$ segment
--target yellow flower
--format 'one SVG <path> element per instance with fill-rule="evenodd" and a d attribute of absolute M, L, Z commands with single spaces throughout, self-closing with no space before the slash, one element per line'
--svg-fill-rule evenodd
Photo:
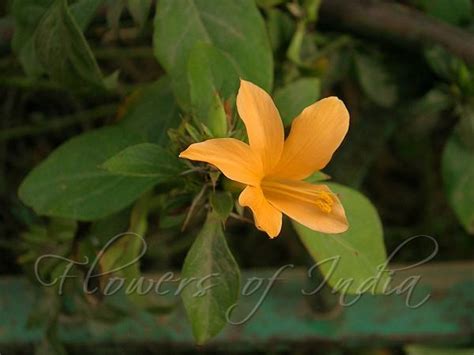
<path fill-rule="evenodd" d="M 239 197 L 240 205 L 247 206 L 252 210 L 257 228 L 264 231 L 273 239 L 280 233 L 282 222 L 282 213 L 311 229 L 326 233 L 340 233 L 347 230 L 348 225 L 344 210 L 337 196 L 325 185 L 313 185 L 303 180 L 326 166 L 348 131 L 349 121 L 349 114 L 343 102 L 335 97 L 325 98 L 305 108 L 293 121 L 290 134 L 285 142 L 283 125 L 278 111 L 269 95 L 262 89 L 247 81 L 242 80 L 237 97 L 238 112 L 246 127 L 249 144 L 233 138 L 219 138 L 193 144 L 180 154 L 181 158 L 210 163 L 216 167 L 228 178 L 246 185 Z"/>

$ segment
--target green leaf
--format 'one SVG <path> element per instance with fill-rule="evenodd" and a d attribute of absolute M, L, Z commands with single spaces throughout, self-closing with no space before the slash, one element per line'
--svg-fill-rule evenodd
<path fill-rule="evenodd" d="M 144 143 L 128 147 L 106 161 L 102 166 L 110 172 L 116 174 L 130 176 L 153 177 L 159 182 L 164 182 L 173 179 L 183 171 L 183 165 L 177 156 L 170 153 L 170 152 L 158 145 L 150 143 Z"/>
<path fill-rule="evenodd" d="M 143 236 L 146 230 L 135 230 L 132 220 L 129 232 L 116 235 L 99 251 L 100 283 L 101 287 L 107 294 L 107 301 L 112 306 L 118 306 L 118 312 L 123 311 L 130 316 L 140 310 L 146 309 L 158 313 L 169 313 L 174 307 L 173 303 L 165 302 L 160 298 L 155 295 L 148 293 L 143 293 L 143 289 L 140 285 L 141 274 L 140 269 L 140 259 L 146 251 L 146 243 Z M 140 214 L 140 219 L 146 220 L 148 203 L 147 198 L 140 200 L 134 205 L 134 210 Z M 136 211 L 141 209 L 146 208 L 142 211 Z M 112 294 L 109 292 L 116 291 Z M 134 213 L 132 210 L 132 217 Z"/>
<path fill-rule="evenodd" d="M 13 51 L 17 54 L 25 72 L 29 76 L 37 77 L 44 73 L 44 70 L 38 59 L 34 43 L 34 39 L 37 28 L 42 19 L 54 2 L 54 0 L 15 0 L 12 7 L 12 11 L 15 21 L 15 29 L 12 44 Z M 85 29 L 93 18 L 98 7 L 104 0 L 80 0 L 71 5 L 70 10 L 78 25 L 81 30 Z"/>
<path fill-rule="evenodd" d="M 474 149 L 470 148 L 463 142 L 460 130 L 461 122 L 451 135 L 445 147 L 442 158 L 442 172 L 445 190 L 447 194 L 449 201 L 457 217 L 468 233 L 474 234 Z"/>
<path fill-rule="evenodd" d="M 381 60 L 367 54 L 360 53 L 356 53 L 354 57 L 356 70 L 359 82 L 366 95 L 375 103 L 382 107 L 391 107 L 397 102 L 398 98 L 397 87 L 392 76 Z"/>
<path fill-rule="evenodd" d="M 412 115 L 434 116 L 447 109 L 453 106 L 453 99 L 446 90 L 444 90 L 441 88 L 434 88 L 429 91 L 421 98 L 417 100 L 411 109 Z"/>
<path fill-rule="evenodd" d="M 93 19 L 96 14 L 99 7 L 105 0 L 81 0 L 74 3 L 70 6 L 70 11 L 76 22 L 81 31 L 84 31 L 89 25 Z"/>
<path fill-rule="evenodd" d="M 101 72 L 89 47 L 78 25 L 72 16 L 68 8 L 65 0 L 55 0 L 39 23 L 34 36 L 34 48 L 38 60 L 43 68 L 50 76 L 52 80 L 74 89 L 86 87 L 105 88 Z"/>
<path fill-rule="evenodd" d="M 56 216 L 82 220 L 96 220 L 118 211 L 131 204 L 136 198 L 159 182 L 155 177 L 137 177 L 119 176 L 100 168 L 103 163 L 126 148 L 140 143 L 149 142 L 164 144 L 168 143 L 167 130 L 180 124 L 176 107 L 171 93 L 168 80 L 163 78 L 136 94 L 128 104 L 121 122 L 115 127 L 104 128 L 80 135 L 63 144 L 27 176 L 20 187 L 19 194 L 24 203 L 31 207 L 40 215 Z"/>
<path fill-rule="evenodd" d="M 159 144 L 163 146 L 167 144 L 169 140 L 168 133 L 169 128 L 177 128 L 181 121 L 178 108 L 172 92 L 169 78 L 165 76 L 154 83 L 135 92 L 130 98 L 124 108 L 124 115 L 121 124 L 124 129 L 132 133 L 140 135 L 145 143 L 145 141 Z"/>
<path fill-rule="evenodd" d="M 270 41 L 274 52 L 276 52 L 282 49 L 286 48 L 292 37 L 292 35 L 295 29 L 295 24 L 291 17 L 286 13 L 280 10 L 275 8 L 271 8 L 266 11 L 266 23 Z"/>
<path fill-rule="evenodd" d="M 33 38 L 37 27 L 41 19 L 50 6 L 53 0 L 14 0 L 12 7 L 12 11 L 15 21 L 15 29 L 12 41 L 12 49 L 17 54 L 25 72 L 29 76 L 40 76 L 44 71 L 37 59 L 35 51 Z"/>
<path fill-rule="evenodd" d="M 216 212 L 219 217 L 225 222 L 229 216 L 233 209 L 234 201 L 231 192 L 216 191 L 211 194 L 210 201 L 212 207 L 214 212 Z"/>
<path fill-rule="evenodd" d="M 306 107 L 312 104 L 320 98 L 320 80 L 317 78 L 301 78 L 277 90 L 276 90 L 274 99 L 279 110 L 283 121 L 285 125 L 290 125 L 293 119 Z"/>
<path fill-rule="evenodd" d="M 133 280 L 137 280 L 140 276 L 139 262 L 136 262 L 144 247 L 144 241 L 143 236 L 127 232 L 122 235 L 114 236 L 112 237 L 116 239 L 111 239 L 107 247 L 100 256 L 99 260 L 100 272 L 105 275 L 102 278 L 103 285 L 105 285 L 105 281 L 115 276 L 124 278 L 126 286 Z"/>
<path fill-rule="evenodd" d="M 151 6 L 151 0 L 128 0 L 128 9 L 134 21 L 142 28 L 145 26 L 150 12 Z"/>
<path fill-rule="evenodd" d="M 70 218 L 80 220 L 95 220 L 116 212 L 129 205 L 144 192 L 152 187 L 156 183 L 156 179 L 147 177 L 142 178 L 121 176 L 114 175 L 100 168 L 101 164 L 109 158 L 127 147 L 141 142 L 140 136 L 135 135 L 121 127 L 107 127 L 83 134 L 72 139 L 62 145 L 28 175 L 21 185 L 19 191 L 19 195 L 23 202 L 34 209 L 38 214 L 43 215 Z"/>
<path fill-rule="evenodd" d="M 236 72 L 243 78 L 251 81 L 269 91 L 272 85 L 273 77 L 273 62 L 271 50 L 263 20 L 253 0 L 160 0 L 157 6 L 155 21 L 154 44 L 154 52 L 160 63 L 171 76 L 179 103 L 185 107 L 189 104 L 189 90 L 187 78 L 187 62 L 191 51 L 197 43 L 202 42 L 211 44 L 222 51 L 235 68 Z"/>
<path fill-rule="evenodd" d="M 190 280 L 194 278 L 192 283 L 188 284 L 181 294 L 187 314 L 192 326 L 193 334 L 198 344 L 202 344 L 219 333 L 226 323 L 228 310 L 237 302 L 240 289 L 240 272 L 238 266 L 227 245 L 220 218 L 216 213 L 211 212 L 208 216 L 203 228 L 194 242 L 185 259 L 182 272 L 182 278 Z"/>
<path fill-rule="evenodd" d="M 419 0 L 423 9 L 429 14 L 442 20 L 455 25 L 459 25 L 464 23 L 468 23 L 472 15 L 472 0 Z"/>
<path fill-rule="evenodd" d="M 106 16 L 108 25 L 115 34 L 117 34 L 120 26 L 120 19 L 125 8 L 126 2 L 126 0 L 107 0 L 107 12 Z"/>
<path fill-rule="evenodd" d="M 188 75 L 191 88 L 191 94 L 196 94 L 200 84 L 205 88 L 204 84 L 197 83 L 198 79 L 205 81 L 208 86 L 212 86 L 219 94 L 224 99 L 228 99 L 236 93 L 239 85 L 239 77 L 231 61 L 224 52 L 212 45 L 207 43 L 199 42 L 191 51 L 187 66 L 189 71 Z M 208 77 L 204 78 L 206 74 Z"/>
<path fill-rule="evenodd" d="M 370 286 L 370 280 L 378 275 L 380 268 L 385 271 L 386 255 L 383 238 L 383 232 L 381 222 L 376 210 L 369 200 L 357 191 L 338 184 L 328 183 L 327 185 L 333 192 L 337 193 L 345 209 L 349 224 L 349 230 L 337 235 L 315 232 L 295 222 L 293 224 L 304 245 L 316 263 L 322 263 L 320 269 L 331 287 L 353 294 L 363 291 L 380 292 L 387 279 L 387 275 L 382 273 L 375 289 L 363 290 Z M 347 289 L 341 287 L 344 282 L 350 282 Z M 339 259 L 334 269 L 331 260 L 335 260 Z"/>
<path fill-rule="evenodd" d="M 457 76 L 460 69 L 463 65 L 463 62 L 458 58 L 454 56 L 441 46 L 432 46 L 424 49 L 424 54 L 427 62 L 431 68 L 439 77 L 448 81 L 454 82 L 457 80 Z"/>
<path fill-rule="evenodd" d="M 206 43 L 199 43 L 191 50 L 187 67 L 190 92 L 191 105 L 194 116 L 198 121 L 208 127 L 215 137 L 223 137 L 227 136 L 227 118 L 221 98 L 226 100 L 231 95 L 237 91 L 238 80 L 238 76 L 231 62 L 225 57 L 223 53 L 213 46 Z"/>
<path fill-rule="evenodd" d="M 307 19 L 311 22 L 316 22 L 318 18 L 319 13 L 319 9 L 321 5 L 321 0 L 305 0 L 303 3 L 303 7 L 304 7 Z"/>
<path fill-rule="evenodd" d="M 39 257 L 47 253 L 66 257 L 71 253 L 73 241 L 77 230 L 77 224 L 74 220 L 56 219 L 50 219 L 47 225 L 32 225 L 28 231 L 21 234 L 22 239 L 21 248 L 24 253 L 18 257 L 19 264 L 28 264 L 33 269 L 33 265 Z M 40 275 L 43 280 L 51 280 L 53 271 L 59 267 L 65 267 L 64 260 L 48 258 L 42 261 L 40 267 L 35 271 Z"/>

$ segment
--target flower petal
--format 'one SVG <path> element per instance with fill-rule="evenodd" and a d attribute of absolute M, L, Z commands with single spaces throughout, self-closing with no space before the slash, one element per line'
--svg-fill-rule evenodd
<path fill-rule="evenodd" d="M 275 167 L 279 160 L 283 150 L 284 138 L 284 130 L 282 121 L 279 113 L 271 97 L 264 90 L 250 82 L 241 79 L 240 88 L 237 97 L 237 106 L 239 114 L 245 124 L 249 140 L 250 147 L 261 157 L 263 165 L 265 171 L 269 171 Z"/>
<path fill-rule="evenodd" d="M 221 138 L 217 139 L 211 139 L 203 142 L 192 144 L 178 156 L 180 157 L 209 163 L 215 166 L 228 178 L 245 184 L 254 185 L 258 185 L 263 174 L 261 163 L 254 153 L 248 145 L 236 139 L 230 138 Z"/>
<path fill-rule="evenodd" d="M 323 168 L 327 165 L 336 149 L 338 148 L 347 132 L 349 125 L 349 114 L 343 102 L 335 97 L 330 97 L 319 101 L 305 108 L 299 116 L 294 119 L 289 136 L 285 142 L 281 160 L 271 175 L 291 179 L 301 180 L 306 178 L 314 172 Z"/>
<path fill-rule="evenodd" d="M 260 187 L 247 186 L 242 192 L 239 197 L 239 205 L 249 207 L 253 213 L 256 226 L 259 229 L 266 232 L 270 238 L 276 237 L 280 232 L 282 224 L 282 213 L 270 204 L 266 199 Z"/>
<path fill-rule="evenodd" d="M 325 233 L 342 233 L 348 229 L 348 224 L 344 209 L 337 196 L 325 185 L 314 185 L 303 181 L 291 180 L 264 180 L 262 183 L 263 192 L 268 201 L 275 207 L 296 221 L 313 230 Z"/>

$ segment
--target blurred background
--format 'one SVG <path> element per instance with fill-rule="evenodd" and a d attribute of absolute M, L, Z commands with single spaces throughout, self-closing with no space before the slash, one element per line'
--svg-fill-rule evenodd
<path fill-rule="evenodd" d="M 439 251 L 431 262 L 472 261 L 474 241 L 474 6 L 470 0 L 406 0 L 402 1 L 340 0 L 305 1 L 256 0 L 267 27 L 275 63 L 274 95 L 277 106 L 285 100 L 310 103 L 319 98 L 336 95 L 343 99 L 351 113 L 351 124 L 348 136 L 325 171 L 335 181 L 361 190 L 375 204 L 383 223 L 386 248 L 389 253 L 405 240 L 416 235 L 432 235 L 439 244 Z M 152 50 L 154 3 L 138 17 L 121 1 L 101 1 L 84 34 L 103 73 L 120 71 L 117 90 L 108 92 L 76 90 L 60 85 L 44 77 L 35 77 L 26 72 L 24 60 L 14 49 L 14 32 L 27 21 L 13 11 L 15 1 L 2 0 L 0 7 L 0 278 L 32 276 L 32 261 L 41 254 L 66 248 L 64 240 L 47 239 L 48 233 L 56 229 L 84 238 L 113 224 L 119 229 L 125 218 L 118 213 L 108 225 L 82 222 L 72 228 L 65 222 L 41 217 L 19 200 L 17 192 L 20 183 L 28 173 L 62 143 L 81 133 L 118 122 L 128 115 L 145 110 L 147 117 L 159 116 L 161 111 L 151 98 L 141 94 L 145 87 L 165 75 Z M 283 234 L 269 245 L 267 238 L 250 224 L 230 220 L 227 228 L 229 245 L 242 269 L 279 267 L 287 263 L 303 266 L 309 263 L 307 253 L 287 222 Z M 179 239 L 175 227 L 183 222 L 180 201 L 173 201 L 176 205 L 169 215 L 150 217 L 149 248 L 141 263 L 143 273 L 156 273 L 180 269 L 185 255 L 195 237 L 197 226 L 191 225 Z M 410 348 L 398 343 L 365 345 L 333 344 L 319 348 L 321 354 L 456 354 L 462 350 L 431 350 Z M 417 262 L 430 254 L 431 246 L 425 239 L 412 241 L 395 256 L 393 261 L 399 263 Z M 320 345 L 301 342 L 293 347 L 260 349 L 261 353 L 314 353 Z M 34 345 L 25 343 L 0 350 L 1 355 L 34 352 Z M 57 301 L 52 295 L 42 294 L 39 309 L 51 310 Z M 123 348 L 95 349 L 100 353 L 128 353 Z M 51 343 L 41 351 L 52 354 L 59 350 Z M 281 116 L 291 118 L 296 114 L 290 106 Z M 181 349 L 166 350 L 192 352 L 194 348 L 188 344 Z M 161 353 L 151 346 L 143 353 Z M 5 325 L 0 318 L 0 339 Z M 41 318 L 47 319 L 47 311 L 35 316 Z M 472 322 L 465 331 L 472 336 Z M 230 343 L 228 350 L 238 352 Z"/>

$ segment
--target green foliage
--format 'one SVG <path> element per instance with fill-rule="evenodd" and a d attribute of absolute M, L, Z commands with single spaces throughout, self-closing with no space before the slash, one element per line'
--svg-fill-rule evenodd
<path fill-rule="evenodd" d="M 181 105 L 187 106 L 190 101 L 186 71 L 188 59 L 191 51 L 197 43 L 202 42 L 211 44 L 224 53 L 232 63 L 237 73 L 243 78 L 251 81 L 267 90 L 271 88 L 273 80 L 273 62 L 270 46 L 263 22 L 254 2 L 250 0 L 244 0 L 236 2 L 231 0 L 163 0 L 158 3 L 156 12 L 154 34 L 154 49 L 156 57 L 165 69 L 172 77 L 176 95 Z"/>
<path fill-rule="evenodd" d="M 149 143 L 140 144 L 128 147 L 106 161 L 103 165 L 105 169 L 114 174 L 139 177 L 154 177 L 157 182 L 166 182 L 176 178 L 183 170 L 183 165 L 177 156 L 171 153 L 158 145 Z"/>
<path fill-rule="evenodd" d="M 277 52 L 285 46 L 291 39 L 294 29 L 295 25 L 290 16 L 281 10 L 272 8 L 267 10 L 266 14 L 267 18 L 266 24 L 271 44 L 274 52 Z"/>
<path fill-rule="evenodd" d="M 125 233 L 124 235 L 117 239 L 117 241 L 104 251 L 100 257 L 100 269 L 101 273 L 106 274 L 107 278 L 118 274 L 126 278 L 139 277 L 139 264 L 133 262 L 134 258 L 139 254 L 140 250 L 143 246 L 142 237 L 131 233 Z"/>
<path fill-rule="evenodd" d="M 95 220 L 116 212 L 129 205 L 141 194 L 155 185 L 160 180 L 155 177 L 141 177 L 121 176 L 110 172 L 100 167 L 108 160 L 128 147 L 149 141 L 164 145 L 167 141 L 166 131 L 177 125 L 174 103 L 170 98 L 166 79 L 162 79 L 142 92 L 131 105 L 122 122 L 115 127 L 107 127 L 86 133 L 72 139 L 61 146 L 26 177 L 19 190 L 20 198 L 39 214 L 84 220 Z"/>
<path fill-rule="evenodd" d="M 214 211 L 221 219 L 224 223 L 226 221 L 233 209 L 234 204 L 233 198 L 230 192 L 212 192 L 210 199 L 210 203 Z"/>
<path fill-rule="evenodd" d="M 12 13 L 15 19 L 15 29 L 14 36 L 12 40 L 12 47 L 14 51 L 18 56 L 21 63 L 26 73 L 31 76 L 38 76 L 42 74 L 43 70 L 37 58 L 34 43 L 34 37 L 36 29 L 42 18 L 50 6 L 53 2 L 53 0 L 14 0 L 12 7 Z"/>
<path fill-rule="evenodd" d="M 320 98 L 320 80 L 317 78 L 301 78 L 275 91 L 275 95 L 274 100 L 280 112 L 280 114 L 285 125 L 290 125 L 292 121 L 302 110 L 316 101 Z"/>
<path fill-rule="evenodd" d="M 467 23 L 470 19 L 472 12 L 473 8 L 471 0 L 418 0 L 419 5 L 423 9 L 429 14 L 440 19 L 452 24 L 458 25 Z"/>
<path fill-rule="evenodd" d="M 101 278 L 100 281 L 101 286 L 105 291 L 109 286 L 108 281 L 112 285 L 112 278 L 121 278 L 123 281 L 123 286 L 117 293 L 112 295 L 114 297 L 120 297 L 126 301 L 122 301 L 124 306 L 129 299 L 137 303 L 141 301 L 141 296 L 138 292 L 138 287 L 135 292 L 127 292 L 128 286 L 137 282 L 140 276 L 140 265 L 137 260 L 141 254 L 144 246 L 143 238 L 140 234 L 130 233 L 125 233 L 114 241 L 109 247 L 104 250 L 99 259 L 99 266 Z M 110 290 L 105 292 L 110 292 Z"/>
<path fill-rule="evenodd" d="M 72 247 L 72 243 L 77 230 L 77 224 L 74 220 L 60 219 L 52 219 L 47 225 L 32 225 L 29 230 L 21 235 L 21 249 L 23 252 L 18 260 L 21 265 L 28 266 L 32 269 L 32 265 L 41 257 L 46 254 L 52 254 L 67 257 L 71 251 Z M 56 258 L 45 258 L 39 265 L 37 272 L 42 280 L 48 280 L 54 279 L 54 274 L 57 273 L 61 274 L 65 266 L 64 261 Z"/>
<path fill-rule="evenodd" d="M 170 85 L 169 77 L 164 76 L 155 82 L 134 92 L 129 98 L 123 107 L 124 115 L 123 119 L 120 125 L 129 132 L 139 135 L 144 142 L 149 142 L 159 144 L 164 146 L 169 142 L 168 129 L 175 128 L 179 125 L 179 112 Z"/>
<path fill-rule="evenodd" d="M 109 26 L 116 35 L 120 27 L 120 21 L 122 16 L 125 9 L 127 9 L 136 24 L 138 25 L 139 29 L 143 30 L 147 23 L 151 10 L 152 0 L 108 0 L 107 7 L 107 21 Z"/>
<path fill-rule="evenodd" d="M 151 8 L 152 0 L 128 0 L 128 9 L 135 22 L 142 28 L 144 27 L 148 19 Z"/>
<path fill-rule="evenodd" d="M 91 87 L 98 89 L 104 88 L 109 85 L 103 78 L 101 72 L 81 31 L 87 27 L 101 1 L 82 0 L 76 3 L 69 9 L 65 0 L 57 0 L 33 2 L 28 0 L 15 0 L 13 7 L 13 12 L 17 26 L 12 44 L 13 48 L 18 54 L 27 74 L 36 77 L 45 72 L 50 75 L 51 79 L 71 88 L 76 89 Z"/>
<path fill-rule="evenodd" d="M 450 109 L 453 104 L 452 99 L 446 91 L 439 88 L 434 88 L 425 94 L 416 104 L 413 108 L 413 113 L 417 115 L 434 115 L 438 114 L 444 110 Z"/>
<path fill-rule="evenodd" d="M 187 255 L 183 266 L 182 277 L 193 282 L 183 289 L 182 297 L 187 314 L 192 326 L 194 336 L 198 344 L 202 344 L 217 334 L 226 324 L 230 310 L 237 302 L 240 289 L 240 272 L 238 266 L 227 245 L 222 229 L 220 216 L 211 212 L 208 216 L 205 224 L 193 244 Z"/>
<path fill-rule="evenodd" d="M 392 167 L 399 164 L 410 183 L 417 172 L 431 165 L 410 166 L 391 148 L 399 143 L 392 134 L 405 135 L 404 126 L 418 130 L 426 137 L 439 136 L 459 118 L 456 129 L 447 140 L 442 159 L 443 186 L 452 208 L 467 232 L 474 233 L 474 169 L 473 125 L 474 69 L 441 47 L 422 48 L 419 55 L 413 55 L 414 68 L 409 68 L 403 57 L 407 52 L 373 43 L 350 33 L 341 34 L 318 28 L 320 0 L 158 0 L 152 29 L 149 23 L 153 0 L 13 0 L 12 12 L 15 28 L 12 46 L 27 76 L 5 80 L 6 85 L 18 85 L 1 101 L 7 124 L 18 114 L 10 103 L 21 97 L 20 116 L 26 114 L 32 121 L 0 136 L 11 140 L 39 127 L 37 132 L 58 133 L 59 138 L 85 131 L 61 145 L 27 175 L 19 189 L 19 199 L 40 216 L 53 217 L 45 222 L 31 222 L 34 214 L 26 207 L 13 205 L 12 215 L 29 216 L 29 231 L 22 234 L 19 262 L 27 269 L 44 252 L 78 260 L 100 256 L 97 271 L 108 273 L 98 280 L 100 290 L 113 277 L 125 278 L 125 286 L 142 275 L 139 262 L 122 269 L 115 269 L 140 257 L 142 238 L 151 236 L 146 264 L 154 268 L 175 267 L 191 244 L 182 268 L 182 279 L 191 282 L 182 289 L 182 299 L 198 345 L 207 342 L 225 327 L 229 313 L 239 298 L 240 270 L 226 242 L 225 229 L 233 239 L 234 225 L 227 220 L 249 220 L 235 198 L 244 186 L 224 179 L 223 175 L 208 165 L 179 159 L 178 154 L 193 143 L 222 136 L 247 140 L 235 104 L 240 78 L 249 80 L 271 93 L 275 76 L 274 100 L 287 127 L 302 110 L 324 96 L 339 95 L 352 113 L 349 134 L 325 172 L 353 187 L 364 186 L 388 220 L 406 207 L 398 199 L 401 172 Z M 384 271 L 386 260 L 383 231 L 378 212 L 368 199 L 353 189 L 333 183 L 327 184 L 340 197 L 349 221 L 349 230 L 339 235 L 325 235 L 294 223 L 298 236 L 333 288 L 350 294 L 371 291 L 379 294 L 389 278 Z M 174 306 L 134 292 L 91 300 L 76 293 L 68 294 L 81 314 L 96 321 L 114 321 L 142 310 L 164 313 Z M 114 125 L 102 127 L 98 120 L 76 121 L 77 129 L 59 133 L 49 116 L 63 111 L 84 113 L 101 101 L 118 109 Z M 465 0 L 420 0 L 415 3 L 431 15 L 453 24 L 469 24 L 473 5 Z M 48 325 L 42 352 L 63 351 L 55 336 L 58 318 L 63 309 L 58 295 L 40 310 Z M 42 156 L 61 141 L 34 136 L 32 140 L 13 145 L 21 151 L 32 143 L 39 149 L 24 155 Z M 41 276 L 50 280 L 64 271 L 65 261 L 49 260 L 42 265 Z M 330 178 L 320 170 L 305 180 L 317 184 Z M 118 72 L 105 79 L 98 63 L 106 70 L 125 71 L 119 84 Z M 111 236 L 126 232 L 105 251 L 101 250 Z M 267 251 L 281 260 L 278 241 Z M 0 173 L 1 192 L 8 191 L 5 174 Z M 98 18 L 97 9 L 106 3 L 106 19 Z M 426 178 L 428 187 L 439 190 L 439 181 Z M 435 166 L 439 159 L 429 146 L 431 162 Z M 27 165 L 15 160 L 6 162 L 5 167 Z M 417 233 L 427 217 L 420 212 Z M 396 227 L 405 231 L 413 227 L 400 222 Z M 405 155 L 421 155 L 409 146 Z M 152 34 L 153 50 L 144 47 Z M 245 247 L 253 251 L 254 242 L 245 240 Z M 42 90 L 54 92 L 43 101 Z M 406 79 L 415 73 L 419 84 Z M 78 267 L 73 270 L 79 280 L 82 270 Z M 427 171 L 423 174 L 437 177 L 437 171 Z M 83 31 L 95 46 L 94 54 Z M 431 200 L 419 202 L 434 208 Z M 0 68 L 9 66 L 1 57 Z M 55 95 L 65 99 L 47 101 Z M 195 231 L 204 224 L 194 240 Z"/>
<path fill-rule="evenodd" d="M 445 49 L 439 46 L 431 46 L 433 47 L 426 48 L 424 52 L 427 62 L 436 75 L 448 82 L 455 84 L 459 88 L 463 95 L 468 98 L 474 96 L 474 72 L 473 68 L 468 66 L 460 59 L 447 52 Z"/>
<path fill-rule="evenodd" d="M 113 31 L 116 35 L 118 31 L 120 26 L 120 18 L 125 8 L 126 2 L 126 0 L 107 0 L 108 11 L 107 12 L 107 22 L 112 31 Z"/>
<path fill-rule="evenodd" d="M 94 18 L 99 7 L 99 6 L 103 4 L 105 0 L 79 0 L 70 5 L 70 12 L 72 16 L 75 20 L 79 28 L 83 32 L 87 28 Z"/>
<path fill-rule="evenodd" d="M 293 62 L 298 65 L 303 66 L 304 64 L 301 58 L 301 52 L 305 38 L 306 32 L 306 21 L 303 19 L 298 22 L 293 36 L 287 50 L 287 57 Z"/>
<path fill-rule="evenodd" d="M 80 88 L 90 86 L 99 88 L 103 87 L 104 83 L 101 72 L 85 39 L 69 10 L 65 0 L 55 0 L 51 6 L 42 18 L 36 29 L 34 37 L 34 47 L 38 60 L 43 68 L 50 76 L 53 80 L 72 88 Z"/>
<path fill-rule="evenodd" d="M 318 17 L 320 5 L 321 5 L 321 0 L 304 0 L 303 2 L 303 6 L 304 8 L 309 22 L 316 22 Z"/>
<path fill-rule="evenodd" d="M 202 123 L 217 137 L 225 137 L 228 129 L 226 113 L 221 99 L 227 99 L 236 91 L 238 82 L 238 76 L 233 65 L 221 51 L 211 45 L 204 43 L 198 43 L 190 52 L 187 68 L 190 93 L 191 106 L 198 123 Z"/>
<path fill-rule="evenodd" d="M 20 197 L 25 203 L 33 208 L 38 214 L 83 220 L 95 220 L 116 212 L 132 203 L 135 199 L 154 185 L 156 181 L 154 177 L 131 177 L 114 175 L 100 167 L 104 162 L 127 147 L 141 142 L 140 137 L 129 133 L 120 127 L 107 127 L 80 135 L 65 143 L 54 152 L 39 166 L 29 174 L 20 187 L 19 192 Z"/>
<path fill-rule="evenodd" d="M 321 262 L 320 269 L 330 286 L 342 292 L 352 293 L 371 292 L 381 292 L 387 280 L 387 276 L 384 272 L 386 265 L 386 254 L 383 239 L 383 231 L 380 219 L 375 208 L 368 199 L 355 190 L 333 183 L 327 183 L 331 190 L 338 194 L 345 209 L 349 224 L 349 230 L 336 236 L 313 231 L 295 222 L 293 224 L 304 245 L 317 264 Z M 371 288 L 373 278 L 379 277 L 375 287 Z M 338 259 L 334 268 L 333 263 Z"/>
<path fill-rule="evenodd" d="M 462 140 L 461 122 L 457 128 L 451 135 L 448 140 L 443 153 L 442 162 L 442 170 L 445 189 L 452 207 L 456 215 L 468 233 L 474 234 L 474 148 Z M 474 117 L 471 111 L 469 116 L 464 117 L 465 121 L 470 123 L 469 144 L 472 144 L 473 131 L 474 125 Z"/>
<path fill-rule="evenodd" d="M 357 74 L 359 82 L 366 95 L 374 102 L 382 107 L 392 107 L 397 101 L 397 88 L 391 75 L 380 59 L 358 52 L 354 57 Z"/>

